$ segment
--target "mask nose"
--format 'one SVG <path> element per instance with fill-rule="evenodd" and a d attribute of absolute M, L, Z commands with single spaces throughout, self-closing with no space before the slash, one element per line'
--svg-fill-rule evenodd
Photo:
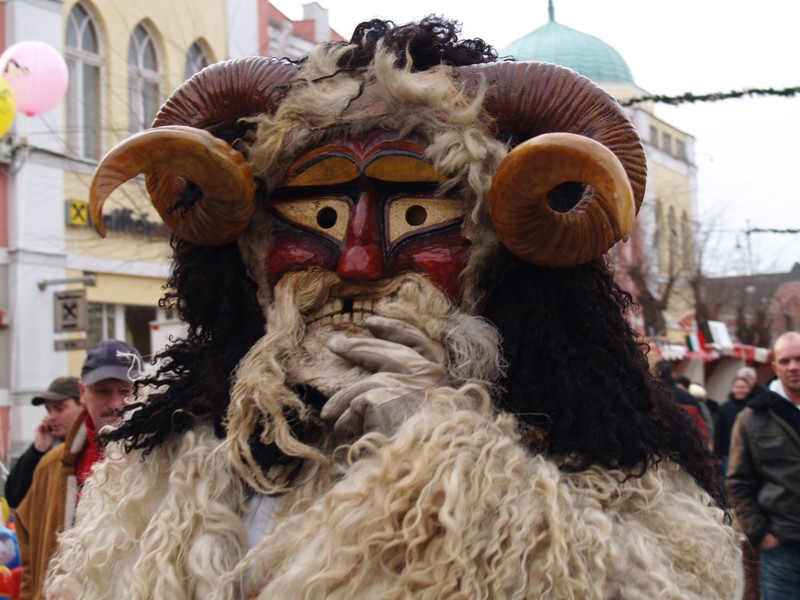
<path fill-rule="evenodd" d="M 382 248 L 380 232 L 380 223 L 376 198 L 374 193 L 370 188 L 361 192 L 356 203 L 348 228 L 345 246 L 337 266 L 337 274 L 343 279 L 367 281 L 382 279 L 385 275 L 385 259 Z"/>

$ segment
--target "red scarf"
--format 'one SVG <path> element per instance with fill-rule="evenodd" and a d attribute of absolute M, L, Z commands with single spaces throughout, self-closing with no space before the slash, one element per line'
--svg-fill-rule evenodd
<path fill-rule="evenodd" d="M 76 476 L 79 487 L 81 487 L 90 474 L 92 466 L 97 462 L 102 459 L 103 455 L 102 448 L 98 446 L 96 438 L 95 426 L 90 416 L 87 414 L 84 423 L 86 428 L 87 442 L 78 457 L 76 465 Z"/>

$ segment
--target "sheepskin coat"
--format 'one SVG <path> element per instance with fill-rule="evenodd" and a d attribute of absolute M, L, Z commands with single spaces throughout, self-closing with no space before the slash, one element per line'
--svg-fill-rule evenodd
<path fill-rule="evenodd" d="M 281 499 L 271 532 L 249 551 L 242 519 L 244 490 L 210 428 L 202 428 L 176 438 L 144 457 L 108 449 L 106 459 L 87 484 L 78 512 L 78 524 L 62 536 L 60 553 L 51 565 L 47 586 L 48 597 L 61 599 L 406 598 L 572 598 L 576 599 L 737 598 L 741 590 L 737 537 L 709 496 L 677 465 L 665 459 L 640 476 L 596 467 L 574 473 L 564 472 L 554 460 L 530 453 L 520 442 L 516 418 L 493 410 L 484 391 L 473 387 L 432 391 L 423 407 L 390 438 L 370 433 L 346 449 L 339 472 L 321 494 L 305 494 L 312 486 L 302 484 Z"/>

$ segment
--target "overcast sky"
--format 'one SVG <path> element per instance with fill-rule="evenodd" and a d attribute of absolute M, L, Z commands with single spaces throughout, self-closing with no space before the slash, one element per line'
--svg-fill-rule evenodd
<path fill-rule="evenodd" d="M 627 61 L 636 83 L 651 94 L 678 95 L 690 92 L 694 94 L 761 88 L 783 89 L 800 86 L 800 3 L 788 0 L 555 0 L 555 18 L 558 23 L 598 37 L 615 48 Z M 678 106 L 656 105 L 656 115 L 696 137 L 700 215 L 705 227 L 712 225 L 723 231 L 710 249 L 720 262 L 709 266 L 746 273 L 748 265 L 746 228 L 800 229 L 800 193 L 796 177 L 800 167 L 800 95 L 792 97 L 754 97 Z M 348 0 L 316 0 L 329 11 L 330 26 L 348 40 L 357 23 L 378 16 L 401 24 L 434 13 L 462 22 L 465 37 L 480 37 L 499 49 L 548 22 L 547 0 L 470 2 L 466 0 L 373 0 L 367 4 Z M 794 262 L 800 262 L 800 234 L 754 233 L 750 234 L 750 261 L 754 270 L 764 272 L 789 270 Z M 273 0 L 277 7 L 292 19 L 302 18 L 302 0 Z"/>

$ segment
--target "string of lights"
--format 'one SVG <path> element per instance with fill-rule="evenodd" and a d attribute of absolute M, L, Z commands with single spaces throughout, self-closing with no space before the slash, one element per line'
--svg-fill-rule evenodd
<path fill-rule="evenodd" d="M 785 89 L 763 88 L 757 88 L 725 92 L 719 92 L 699 95 L 691 93 L 686 93 L 678 96 L 654 95 L 632 98 L 621 102 L 621 106 L 631 106 L 645 102 L 652 102 L 676 105 L 685 103 L 706 102 L 712 102 L 732 98 L 740 98 L 746 96 L 775 96 L 792 97 L 800 93 L 800 87 L 790 87 Z"/>
<path fill-rule="evenodd" d="M 793 234 L 800 233 L 800 229 L 781 229 L 759 228 L 746 229 L 746 233 L 788 233 Z"/>

